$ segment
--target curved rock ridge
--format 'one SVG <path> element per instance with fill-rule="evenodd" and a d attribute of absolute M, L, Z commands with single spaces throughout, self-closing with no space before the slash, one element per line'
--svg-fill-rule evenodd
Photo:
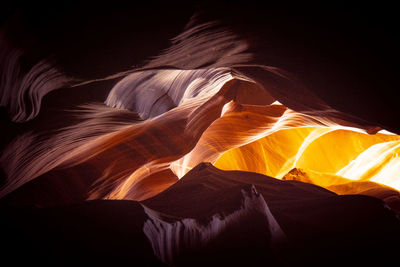
<path fill-rule="evenodd" d="M 150 70 L 131 74 L 116 84 L 110 92 L 105 102 L 108 105 L 117 108 L 132 110 L 138 113 L 142 119 L 147 119 L 155 117 L 164 113 L 180 105 L 195 105 L 206 101 L 212 95 L 216 94 L 225 83 L 233 78 L 228 68 L 212 68 L 208 69 L 186 70 L 176 70 L 172 69 L 160 70 Z"/>
<path fill-rule="evenodd" d="M 235 250 L 245 250 L 251 247 L 256 247 L 256 244 L 247 242 L 241 239 L 243 234 L 240 225 L 246 225 L 247 228 L 251 226 L 251 231 L 245 230 L 246 239 L 252 239 L 256 234 L 259 241 L 259 245 L 264 245 L 266 253 L 270 253 L 268 250 L 281 248 L 285 240 L 285 235 L 269 209 L 263 197 L 257 191 L 253 184 L 247 187 L 237 188 L 236 198 L 241 199 L 242 205 L 230 214 L 215 214 L 204 224 L 193 218 L 172 219 L 165 216 L 161 216 L 152 210 L 145 208 L 145 212 L 150 218 L 145 222 L 143 231 L 151 242 L 155 255 L 162 261 L 172 266 L 182 264 L 188 260 L 188 255 L 198 257 L 211 257 L 210 253 L 217 255 L 221 252 L 217 250 L 226 250 L 226 245 L 237 236 L 238 240 Z M 225 245 L 216 244 L 215 240 Z M 232 194 L 232 191 L 224 194 Z M 227 202 L 224 206 L 229 205 Z"/>
<path fill-rule="evenodd" d="M 0 28 L 0 107 L 6 108 L 8 114 L 13 122 L 23 122 L 31 120 L 39 114 L 42 100 L 44 96 L 50 92 L 64 87 L 68 87 L 75 79 L 69 77 L 57 68 L 56 64 L 49 58 L 42 59 L 31 67 L 28 71 L 24 71 L 22 65 L 24 50 L 13 47 L 9 42 L 6 35 L 7 28 Z"/>

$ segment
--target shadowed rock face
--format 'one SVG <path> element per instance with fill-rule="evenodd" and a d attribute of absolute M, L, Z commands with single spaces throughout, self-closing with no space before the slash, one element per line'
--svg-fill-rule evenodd
<path fill-rule="evenodd" d="M 290 264 L 307 265 L 366 262 L 376 259 L 389 262 L 395 257 L 392 245 L 400 237 L 399 222 L 394 213 L 384 207 L 382 202 L 374 198 L 354 195 L 340 196 L 317 186 L 295 181 L 281 181 L 255 173 L 219 170 L 209 164 L 200 164 L 167 190 L 143 202 L 115 200 L 103 200 L 89 201 L 73 205 L 48 208 L 15 209 L 3 206 L 1 212 L 5 216 L 1 226 L 4 233 L 3 242 L 8 244 L 4 256 L 16 262 L 68 265 L 142 264 L 159 265 L 163 263 L 174 266 L 229 264 L 236 266 L 245 264 L 274 266 Z"/>
<path fill-rule="evenodd" d="M 141 202 L 154 210 L 175 216 L 198 218 L 199 214 L 207 213 L 204 203 L 213 203 L 212 207 L 213 211 L 220 212 L 218 203 L 229 197 L 226 192 L 233 191 L 238 187 L 245 187 L 252 184 L 265 200 L 275 219 L 285 234 L 288 248 L 283 249 L 284 253 L 293 253 L 293 258 L 289 257 L 283 259 L 295 262 L 299 259 L 307 261 L 327 259 L 340 262 L 339 258 L 354 257 L 353 260 L 363 260 L 359 253 L 363 253 L 371 247 L 384 253 L 385 249 L 381 251 L 381 247 L 373 245 L 369 240 L 380 240 L 381 231 L 386 232 L 384 240 L 381 239 L 382 244 L 394 244 L 389 233 L 384 230 L 385 223 L 381 224 L 378 213 L 386 214 L 387 218 L 392 218 L 393 233 L 398 233 L 398 223 L 394 212 L 383 208 L 383 203 L 375 198 L 354 195 L 340 196 L 320 187 L 296 181 L 281 181 L 253 173 L 234 171 L 222 171 L 217 169 L 209 164 L 201 164 L 194 169 L 173 186 L 153 198 Z M 365 204 L 374 209 L 369 211 L 360 207 Z M 336 254 L 336 261 L 331 254 L 334 250 Z M 190 204 L 185 198 L 190 194 Z M 225 203 L 234 203 L 237 199 L 228 201 Z M 382 225 L 376 228 L 371 225 Z M 365 235 L 366 231 L 371 235 Z M 377 214 L 373 215 L 370 211 Z"/>
<path fill-rule="evenodd" d="M 198 213 L 196 218 L 184 218 L 177 220 L 162 213 L 146 210 L 149 219 L 144 226 L 144 232 L 151 242 L 154 251 L 158 258 L 171 265 L 185 265 L 189 264 L 202 265 L 215 261 L 220 264 L 231 263 L 253 264 L 257 262 L 270 262 L 274 264 L 277 260 L 274 252 L 282 248 L 286 239 L 285 235 L 269 209 L 264 199 L 252 185 L 229 188 L 223 192 L 224 197 L 210 206 L 203 206 L 208 210 L 203 213 Z M 214 213 L 211 217 L 204 215 Z M 242 225 L 246 225 L 245 230 Z"/>

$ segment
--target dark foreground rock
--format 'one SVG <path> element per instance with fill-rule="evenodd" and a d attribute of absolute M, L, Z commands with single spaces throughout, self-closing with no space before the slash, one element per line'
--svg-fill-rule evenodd
<path fill-rule="evenodd" d="M 48 208 L 14 208 L 3 205 L 1 225 L 3 249 L 1 254 L 3 261 L 15 263 L 76 266 L 94 266 L 127 264 L 141 266 L 175 265 L 182 266 L 200 266 L 232 265 L 236 266 L 329 265 L 355 263 L 359 264 L 377 260 L 383 264 L 395 259 L 395 244 L 400 236 L 400 224 L 394 213 L 386 207 L 380 200 L 370 197 L 356 195 L 340 196 L 317 186 L 295 181 L 282 181 L 254 173 L 235 171 L 222 171 L 209 164 L 200 164 L 169 189 L 143 202 L 116 200 L 99 200 Z"/>

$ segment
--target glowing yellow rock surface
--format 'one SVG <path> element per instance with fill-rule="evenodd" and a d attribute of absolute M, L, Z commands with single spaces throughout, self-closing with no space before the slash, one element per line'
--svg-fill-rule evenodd
<path fill-rule="evenodd" d="M 400 160 L 398 155 L 400 151 L 400 136 L 396 135 L 379 133 L 372 135 L 350 130 L 319 127 L 304 127 L 281 130 L 244 146 L 227 151 L 216 161 L 215 166 L 224 170 L 241 170 L 255 172 L 282 179 L 299 180 L 316 184 L 341 194 L 352 194 L 363 192 L 374 187 L 374 183 L 353 183 L 357 181 L 368 181 L 380 183 L 400 190 L 399 174 Z M 294 168 L 302 169 L 302 172 L 288 173 Z"/>

